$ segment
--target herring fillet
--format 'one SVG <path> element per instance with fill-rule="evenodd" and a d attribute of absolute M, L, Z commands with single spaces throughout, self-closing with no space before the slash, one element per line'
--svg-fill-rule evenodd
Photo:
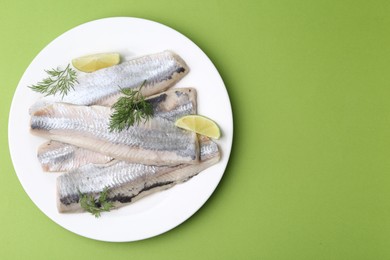
<path fill-rule="evenodd" d="M 121 160 L 154 165 L 187 163 L 191 164 L 198 163 L 199 152 L 197 137 L 195 133 L 177 128 L 173 122 L 163 117 L 154 117 L 145 122 L 130 127 L 129 129 L 118 132 L 110 132 L 108 128 L 111 112 L 111 108 L 100 106 L 80 106 L 61 103 L 56 103 L 35 111 L 31 116 L 31 133 L 35 135 L 85 148 Z"/>
<path fill-rule="evenodd" d="M 30 113 L 47 105 L 57 102 L 61 102 L 80 105 L 112 105 L 115 100 L 120 96 L 120 89 L 137 89 L 146 81 L 140 92 L 145 96 L 149 96 L 163 91 L 172 86 L 182 78 L 189 72 L 189 68 L 180 56 L 170 51 L 162 51 L 164 52 L 137 57 L 119 64 L 90 73 L 80 75 L 78 82 L 70 92 L 62 98 L 60 96 L 48 97 L 43 98 L 35 103 L 30 109 Z"/>
<path fill-rule="evenodd" d="M 35 112 L 31 118 L 31 133 L 35 135 L 47 138 L 53 140 L 63 142 L 104 154 L 117 159 L 148 164 L 157 164 L 198 163 L 198 144 L 196 134 L 177 128 L 174 123 L 163 118 L 156 117 L 120 132 L 110 132 L 108 128 L 109 119 L 111 112 L 110 108 L 98 106 L 84 107 L 57 103 Z"/>
<path fill-rule="evenodd" d="M 46 142 L 39 147 L 37 156 L 40 163 L 42 167 L 43 171 L 58 172 L 67 171 L 89 163 L 98 164 L 106 164 L 115 158 L 95 152 L 72 145 L 64 143 L 50 140 L 52 141 Z"/>
<path fill-rule="evenodd" d="M 68 171 L 89 163 L 100 164 L 104 164 L 109 162 L 115 158 L 69 144 L 56 141 L 48 141 L 40 146 L 38 149 L 37 157 L 44 171 L 54 172 L 61 171 Z M 145 100 L 153 105 L 154 117 L 161 117 L 174 122 L 179 117 L 190 114 L 196 114 L 196 90 L 192 88 L 179 88 L 175 89 L 171 89 L 165 92 L 152 96 Z"/>
<path fill-rule="evenodd" d="M 218 162 L 220 158 L 220 153 L 217 144 L 206 137 L 200 136 L 200 164 L 182 164 L 170 166 L 164 166 L 146 165 L 135 163 L 130 163 L 123 161 L 114 161 L 108 165 L 103 166 L 91 164 L 86 165 L 57 177 L 57 207 L 59 212 L 82 212 L 79 202 L 79 193 L 96 196 L 106 188 L 108 189 L 108 195 L 107 200 L 112 202 L 115 208 L 121 207 L 153 193 L 170 188 L 175 185 L 186 181 L 196 175 L 203 170 Z"/>

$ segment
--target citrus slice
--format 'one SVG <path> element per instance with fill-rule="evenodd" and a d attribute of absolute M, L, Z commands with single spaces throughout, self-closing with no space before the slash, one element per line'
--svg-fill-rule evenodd
<path fill-rule="evenodd" d="M 188 115 L 182 117 L 178 119 L 175 123 L 176 126 L 184 129 L 192 131 L 197 133 L 211 138 L 218 139 L 220 138 L 221 134 L 220 130 L 217 124 L 212 120 L 206 117 L 199 115 Z"/>
<path fill-rule="evenodd" d="M 72 65 L 77 69 L 83 72 L 93 72 L 97 70 L 115 65 L 119 63 L 120 61 L 120 55 L 117 53 L 98 53 L 100 54 L 96 54 L 85 56 L 79 57 L 72 60 Z"/>

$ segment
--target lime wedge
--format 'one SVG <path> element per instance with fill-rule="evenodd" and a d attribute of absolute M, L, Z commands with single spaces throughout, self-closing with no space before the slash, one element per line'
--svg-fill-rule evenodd
<path fill-rule="evenodd" d="M 98 53 L 100 54 L 96 54 L 85 56 L 79 57 L 72 60 L 72 65 L 77 69 L 83 72 L 93 72 L 97 70 L 115 65 L 119 63 L 120 61 L 120 55 L 117 53 Z"/>
<path fill-rule="evenodd" d="M 188 115 L 182 117 L 178 119 L 175 123 L 176 126 L 187 130 L 192 131 L 205 136 L 215 139 L 219 139 L 221 135 L 221 132 L 217 124 L 212 120 L 206 117 L 199 115 Z"/>

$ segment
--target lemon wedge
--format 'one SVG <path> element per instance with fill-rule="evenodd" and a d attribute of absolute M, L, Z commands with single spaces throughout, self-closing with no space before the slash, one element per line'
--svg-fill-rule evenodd
<path fill-rule="evenodd" d="M 119 53 L 98 53 L 100 54 L 96 54 L 79 57 L 72 60 L 72 65 L 77 69 L 83 72 L 93 72 L 97 70 L 115 65 L 119 63 L 120 61 L 120 57 Z"/>
<path fill-rule="evenodd" d="M 180 118 L 176 120 L 175 125 L 176 126 L 187 130 L 192 131 L 205 136 L 215 139 L 219 139 L 221 135 L 221 132 L 217 124 L 212 120 L 206 117 L 199 115 L 188 115 Z"/>

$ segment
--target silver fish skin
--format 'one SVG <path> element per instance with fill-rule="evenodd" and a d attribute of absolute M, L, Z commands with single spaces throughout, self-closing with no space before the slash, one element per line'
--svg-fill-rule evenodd
<path fill-rule="evenodd" d="M 59 212 L 82 212 L 79 202 L 79 193 L 91 195 L 96 197 L 107 187 L 108 193 L 107 200 L 113 203 L 115 208 L 121 207 L 138 200 L 150 194 L 173 187 L 174 185 L 185 182 L 203 170 L 213 165 L 219 161 L 220 157 L 220 153 L 217 144 L 205 137 L 200 137 L 200 164 L 181 164 L 173 166 L 159 166 L 130 163 L 123 161 L 115 161 L 106 166 L 90 164 L 86 165 L 57 177 L 57 207 Z"/>
<path fill-rule="evenodd" d="M 69 144 L 56 141 L 50 141 L 41 145 L 38 149 L 37 157 L 41 164 L 43 170 L 50 172 L 68 171 L 89 163 L 100 164 L 104 164 L 109 162 L 114 159 L 109 156 L 105 155 Z M 196 114 L 196 90 L 192 88 L 180 88 L 176 89 L 171 89 L 167 91 L 148 98 L 147 101 L 152 104 L 155 117 L 161 117 L 174 122 L 179 117 L 190 114 Z"/>
<path fill-rule="evenodd" d="M 89 163 L 100 164 L 104 164 L 108 163 L 114 159 L 114 158 L 95 152 L 64 143 L 55 141 L 48 141 L 43 144 L 38 148 L 38 152 L 37 156 L 40 163 L 42 167 L 43 171 L 52 172 L 62 172 L 77 168 L 81 166 Z"/>
<path fill-rule="evenodd" d="M 147 55 L 135 58 L 107 68 L 101 69 L 91 73 L 81 75 L 78 79 L 78 83 L 65 97 L 58 96 L 42 98 L 30 108 L 30 114 L 36 110 L 56 102 L 61 102 L 80 105 L 105 105 L 110 107 L 120 95 L 120 89 L 137 89 L 146 81 L 145 85 L 142 87 L 141 92 L 144 96 L 150 96 L 161 92 L 172 86 L 188 73 L 189 69 L 184 60 L 178 55 L 170 51 L 164 51 L 159 53 Z"/>
<path fill-rule="evenodd" d="M 30 124 L 32 134 L 54 140 L 70 144 L 96 152 L 121 160 L 145 164 L 160 165 L 170 165 L 182 163 L 194 164 L 198 163 L 199 151 L 198 143 L 196 134 L 176 127 L 172 121 L 162 117 L 154 117 L 145 122 L 132 126 L 128 129 L 118 132 L 110 132 L 108 128 L 110 116 L 112 112 L 110 108 L 101 106 L 80 106 L 61 103 L 56 103 L 33 112 Z"/>

